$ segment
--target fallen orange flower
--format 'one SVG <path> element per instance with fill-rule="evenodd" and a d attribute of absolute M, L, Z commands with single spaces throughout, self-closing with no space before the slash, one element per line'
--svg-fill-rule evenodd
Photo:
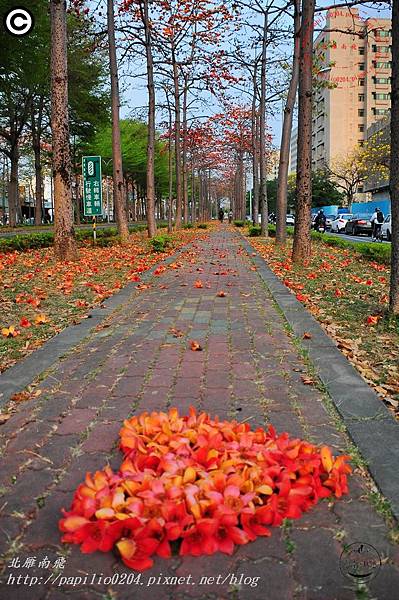
<path fill-rule="evenodd" d="M 21 327 L 26 328 L 30 327 L 32 324 L 26 317 L 22 317 L 19 324 Z"/>
<path fill-rule="evenodd" d="M 2 328 L 1 332 L 4 337 L 15 337 L 19 335 L 20 333 L 21 332 L 14 327 L 16 326 L 11 325 L 10 327 L 6 328 Z"/>
<path fill-rule="evenodd" d="M 367 325 L 371 326 L 376 325 L 381 317 L 377 315 L 369 315 L 366 321 Z"/>
<path fill-rule="evenodd" d="M 202 351 L 202 347 L 201 346 L 197 341 L 193 340 L 191 340 L 190 343 L 190 347 L 192 351 Z"/>
<path fill-rule="evenodd" d="M 259 428 L 252 432 L 248 423 L 214 420 L 206 413 L 197 414 L 192 407 L 187 416 L 180 416 L 175 407 L 166 412 L 145 412 L 125 420 L 120 433 L 120 447 L 125 457 L 116 473 L 108 466 L 92 475 L 88 473 L 76 490 L 70 511 L 63 510 L 63 517 L 59 523 L 63 542 L 79 544 L 82 552 L 109 551 L 115 547 L 127 567 L 141 571 L 153 566 L 153 554 L 167 559 L 172 553 L 170 541 L 174 542 L 180 555 L 211 555 L 218 551 L 231 555 L 236 545 L 246 544 L 260 536 L 271 536 L 270 527 L 281 525 L 286 518 L 297 519 L 321 499 L 348 493 L 347 476 L 351 471 L 345 455 L 334 458 L 328 446 L 318 447 L 303 440 L 290 438 L 287 433 L 277 434 L 271 425 L 267 431 Z"/>
<path fill-rule="evenodd" d="M 34 322 L 37 325 L 44 324 L 49 322 L 49 318 L 44 314 L 42 313 L 38 315 L 37 315 Z"/>

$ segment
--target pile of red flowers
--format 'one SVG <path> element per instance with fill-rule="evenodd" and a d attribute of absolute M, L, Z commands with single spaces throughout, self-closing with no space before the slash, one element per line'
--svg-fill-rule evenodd
<path fill-rule="evenodd" d="M 351 472 L 347 456 L 333 458 L 328 447 L 319 448 L 301 439 L 291 439 L 287 433 L 277 435 L 273 427 L 251 431 L 248 423 L 213 420 L 206 412 L 198 415 L 192 407 L 188 416 L 180 416 L 174 407 L 167 412 L 144 413 L 123 422 L 120 446 L 125 458 L 116 474 L 109 466 L 93 475 L 87 473 L 85 480 L 76 490 L 71 509 L 60 521 L 60 528 L 64 533 L 62 541 L 81 545 L 81 552 L 110 551 L 115 545 L 127 567 L 138 570 L 148 569 L 153 565 L 152 555 L 169 558 L 178 543 L 180 555 L 214 554 L 217 550 L 231 555 L 235 545 L 245 544 L 259 536 L 270 536 L 269 526 L 279 526 L 285 518 L 298 518 L 321 498 L 333 495 L 338 497 L 348 492 L 347 474 Z"/>

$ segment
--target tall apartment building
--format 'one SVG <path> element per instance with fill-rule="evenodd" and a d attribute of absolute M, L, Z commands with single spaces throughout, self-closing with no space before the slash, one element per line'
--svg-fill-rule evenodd
<path fill-rule="evenodd" d="M 267 179 L 268 181 L 272 181 L 278 178 L 279 162 L 280 151 L 277 149 L 271 151 L 269 157 L 267 165 L 268 169 L 267 175 Z"/>
<path fill-rule="evenodd" d="M 391 20 L 379 18 L 362 19 L 356 7 L 328 11 L 325 16 L 316 17 L 315 29 L 323 28 L 314 42 L 315 53 L 321 66 L 319 78 L 335 87 L 321 87 L 315 90 L 312 144 L 313 168 L 321 168 L 325 163 L 331 164 L 335 159 L 345 157 L 358 144 L 362 144 L 366 138 L 367 129 L 376 121 L 388 113 L 390 108 L 391 68 Z M 291 171 L 296 163 L 296 156 L 291 152 Z"/>

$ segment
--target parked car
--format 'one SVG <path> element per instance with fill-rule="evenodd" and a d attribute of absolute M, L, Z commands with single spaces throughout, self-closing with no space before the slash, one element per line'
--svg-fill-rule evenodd
<path fill-rule="evenodd" d="M 334 214 L 328 214 L 330 215 L 326 215 L 326 230 L 330 230 L 331 228 L 332 221 L 336 218 L 336 215 Z"/>
<path fill-rule="evenodd" d="M 356 215 L 346 222 L 344 233 L 351 235 L 355 235 L 365 234 L 371 236 L 372 232 L 371 215 Z"/>
<path fill-rule="evenodd" d="M 294 226 L 295 224 L 295 219 L 294 215 L 290 214 L 287 214 L 286 217 L 286 225 L 289 226 Z"/>
<path fill-rule="evenodd" d="M 385 219 L 381 229 L 381 233 L 383 240 L 384 238 L 390 241 L 391 239 L 391 231 L 392 233 L 391 224 L 391 216 L 389 213 Z"/>
<path fill-rule="evenodd" d="M 331 232 L 340 233 L 342 233 L 345 228 L 347 222 L 353 218 L 353 214 L 348 213 L 346 214 L 341 214 L 337 215 L 331 223 L 331 227 L 330 228 Z"/>

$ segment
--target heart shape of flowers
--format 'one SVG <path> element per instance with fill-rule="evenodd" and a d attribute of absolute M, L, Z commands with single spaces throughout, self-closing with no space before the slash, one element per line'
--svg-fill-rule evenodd
<path fill-rule="evenodd" d="M 125 565 L 140 572 L 153 566 L 153 555 L 169 558 L 177 547 L 180 555 L 210 555 L 218 551 L 232 555 L 234 547 L 271 534 L 269 527 L 281 525 L 284 519 L 297 519 L 322 498 L 348 493 L 347 474 L 352 471 L 346 461 L 351 457 L 343 455 L 334 458 L 326 445 L 320 448 L 303 440 L 290 438 L 288 433 L 277 434 L 271 425 L 266 432 L 262 427 L 252 431 L 248 423 L 214 420 L 206 413 L 197 414 L 191 407 L 188 416 L 180 416 L 176 407 L 167 412 L 144 412 L 125 421 L 120 433 L 120 446 L 124 459 L 117 473 L 108 466 L 93 474 L 87 473 L 84 481 L 76 490 L 70 511 L 63 510 L 64 517 L 59 522 L 63 542 L 79 544 L 82 552 L 109 551 L 116 547 Z"/>

